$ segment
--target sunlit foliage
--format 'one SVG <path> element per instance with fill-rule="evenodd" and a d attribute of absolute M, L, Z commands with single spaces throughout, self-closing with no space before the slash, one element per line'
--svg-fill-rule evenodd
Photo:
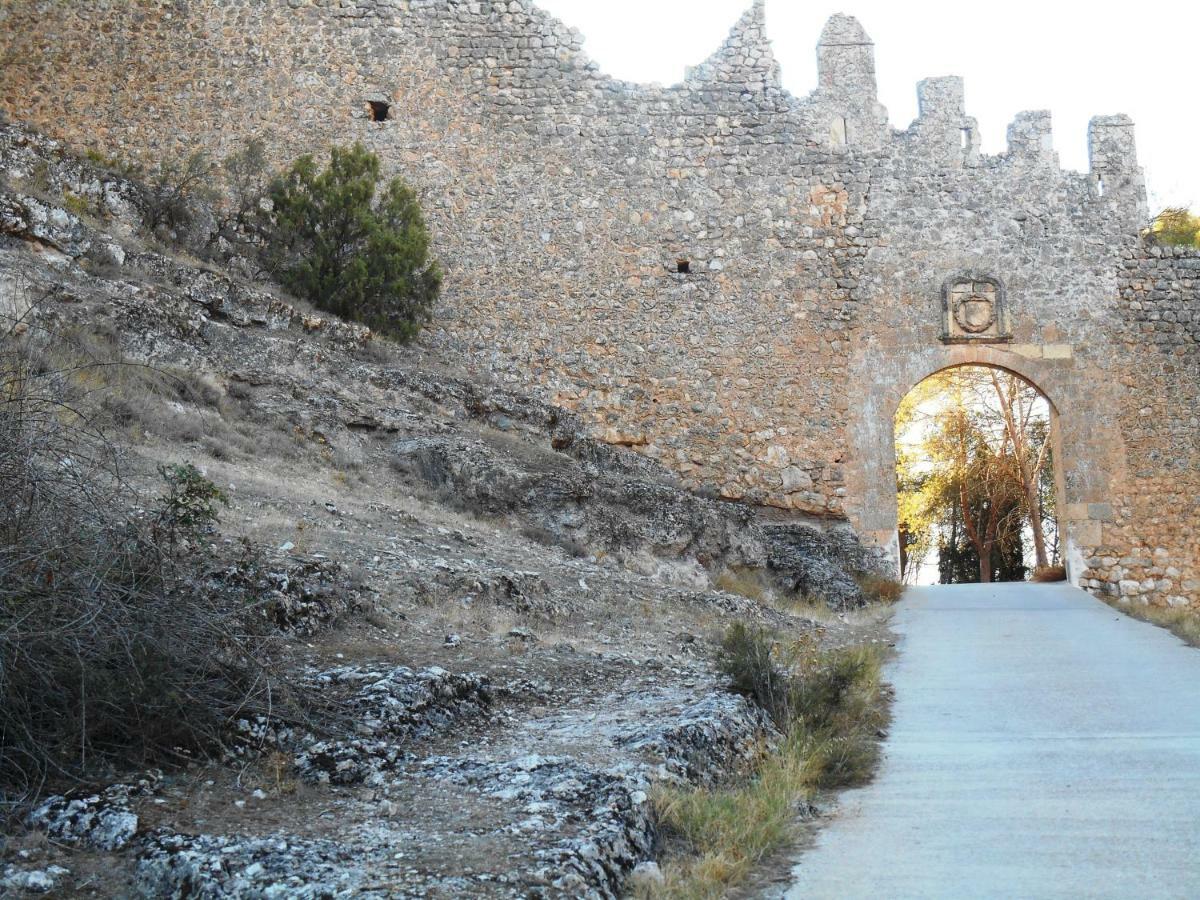
<path fill-rule="evenodd" d="M 1160 244 L 1179 246 L 1192 246 L 1200 248 L 1200 215 L 1194 214 L 1182 207 L 1165 208 L 1155 219 L 1149 230 L 1150 236 Z"/>
<path fill-rule="evenodd" d="M 1025 578 L 1025 535 L 1029 535 L 1037 567 L 1047 567 L 1058 551 L 1046 541 L 1047 524 L 1055 536 L 1048 404 L 1031 385 L 1011 373 L 986 367 L 968 366 L 940 372 L 918 385 L 904 400 L 896 416 L 898 503 L 902 566 L 909 581 L 932 551 L 937 551 L 942 582 L 1014 580 Z"/>

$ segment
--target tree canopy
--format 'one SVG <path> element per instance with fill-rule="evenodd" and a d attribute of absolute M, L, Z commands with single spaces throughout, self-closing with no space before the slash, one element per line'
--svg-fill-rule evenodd
<path fill-rule="evenodd" d="M 1151 236 L 1159 243 L 1176 246 L 1192 246 L 1200 248 L 1200 216 L 1180 207 L 1166 208 L 1156 217 L 1149 230 Z"/>
<path fill-rule="evenodd" d="M 1037 568 L 1048 567 L 1057 550 L 1046 541 L 1047 519 L 1055 535 L 1048 404 L 1031 385 L 1009 372 L 980 366 L 968 366 L 943 371 L 922 382 L 905 398 L 896 416 L 899 525 L 902 567 L 910 580 L 927 556 L 936 549 L 942 582 L 1014 580 L 1025 578 L 1025 539 L 1029 534 Z"/>
<path fill-rule="evenodd" d="M 404 341 L 414 336 L 430 316 L 441 285 L 441 270 L 429 256 L 430 238 L 415 192 L 398 177 L 386 183 L 376 199 L 380 170 L 379 158 L 359 144 L 346 148 L 332 148 L 329 165 L 321 172 L 311 154 L 301 157 L 269 187 L 270 210 L 264 213 L 265 257 L 271 270 L 285 287 L 319 307 Z"/>

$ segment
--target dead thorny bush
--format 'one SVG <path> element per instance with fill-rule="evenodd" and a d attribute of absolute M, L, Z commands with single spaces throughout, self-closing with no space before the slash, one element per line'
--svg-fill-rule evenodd
<path fill-rule="evenodd" d="M 198 206 L 215 204 L 218 195 L 212 186 L 216 166 L 203 151 L 196 151 L 181 159 L 162 159 L 142 182 L 143 224 L 151 235 L 162 229 L 177 238 L 192 226 Z"/>
<path fill-rule="evenodd" d="M 43 367 L 58 336 L 39 328 L 30 309 L 17 319 L 0 317 L 0 516 L 0 800 L 13 801 L 36 794 L 47 779 L 83 778 L 110 765 L 161 761 L 202 752 L 220 745 L 232 718 L 272 710 L 277 700 L 272 676 L 261 666 L 273 634 L 247 594 L 223 590 L 205 577 L 211 560 L 204 509 L 197 513 L 194 470 L 168 470 L 168 503 L 139 511 L 137 492 L 123 480 L 120 456 L 100 425 L 102 408 L 84 366 L 63 370 Z"/>

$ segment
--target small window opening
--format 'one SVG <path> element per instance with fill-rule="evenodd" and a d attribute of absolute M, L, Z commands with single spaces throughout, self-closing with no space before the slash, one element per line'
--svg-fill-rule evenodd
<path fill-rule="evenodd" d="M 690 274 L 690 260 L 682 258 L 676 260 L 677 272 L 681 274 Z"/>
<path fill-rule="evenodd" d="M 382 101 L 368 101 L 371 122 L 382 122 L 388 120 L 390 111 L 390 104 Z"/>
<path fill-rule="evenodd" d="M 849 134 L 848 124 L 846 118 L 838 116 L 834 118 L 831 124 L 830 133 L 831 142 L 833 146 L 846 146 L 848 142 Z"/>
<path fill-rule="evenodd" d="M 1099 197 L 1104 197 L 1104 182 L 1103 175 L 1097 174 L 1095 178 L 1096 192 Z"/>
<path fill-rule="evenodd" d="M 967 128 L 961 128 L 961 147 L 965 150 L 969 149 L 971 145 L 971 129 Z"/>

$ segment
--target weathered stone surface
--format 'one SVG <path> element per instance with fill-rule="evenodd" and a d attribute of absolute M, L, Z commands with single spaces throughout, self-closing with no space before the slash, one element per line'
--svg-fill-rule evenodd
<path fill-rule="evenodd" d="M 363 607 L 364 601 L 357 587 L 339 564 L 318 560 L 303 560 L 274 565 L 234 565 L 215 574 L 213 581 L 219 585 L 236 585 L 255 594 L 259 599 L 263 613 L 278 629 L 296 635 L 310 635 L 329 625 L 345 614 Z"/>
<path fill-rule="evenodd" d="M 100 792 L 49 796 L 30 812 L 26 820 L 29 826 L 42 831 L 53 840 L 73 846 L 101 850 L 117 850 L 127 845 L 135 836 L 138 826 L 138 816 L 130 807 L 130 798 L 152 792 L 160 776 L 156 773 L 152 773 L 135 784 L 116 784 Z"/>
<path fill-rule="evenodd" d="M 68 869 L 55 865 L 37 869 L 22 868 L 16 865 L 7 865 L 0 875 L 0 887 L 15 895 L 22 892 L 29 895 L 48 894 L 55 890 L 61 877 L 70 874 Z"/>
<path fill-rule="evenodd" d="M 457 720 L 482 715 L 492 703 L 492 694 L 486 679 L 474 674 L 453 675 L 437 667 L 419 673 L 401 666 L 387 671 L 345 667 L 320 673 L 307 681 L 310 688 L 326 691 L 351 688 L 354 692 L 338 702 L 339 708 L 347 712 L 355 722 L 356 737 L 323 741 L 307 741 L 296 757 L 296 766 L 302 777 L 315 782 L 341 784 L 380 784 L 388 771 L 395 771 L 407 758 L 404 749 L 405 742 L 447 728 Z"/>
<path fill-rule="evenodd" d="M 331 669 L 305 672 L 297 686 L 322 706 L 335 711 L 336 719 L 354 724 L 347 734 L 319 736 L 259 717 L 240 720 L 233 727 L 242 750 L 279 749 L 293 755 L 297 773 L 306 780 L 315 783 L 345 785 L 378 785 L 410 760 L 406 744 L 445 730 L 457 722 L 486 715 L 495 694 L 487 679 L 475 674 L 453 674 L 436 667 L 420 671 L 401 666 L 386 668 L 343 666 Z"/>
<path fill-rule="evenodd" d="M 652 782 L 710 784 L 748 764 L 779 737 L 766 714 L 743 697 L 717 692 L 680 705 L 659 694 L 627 697 L 629 708 L 643 710 L 646 718 L 632 725 L 582 713 L 565 713 L 548 718 L 535 729 L 545 737 L 559 739 L 594 729 L 634 758 L 603 769 L 571 757 L 530 754 L 513 758 L 429 757 L 419 765 L 423 777 L 445 780 L 521 809 L 526 815 L 511 827 L 518 833 L 552 836 L 567 829 L 577 834 L 537 852 L 545 867 L 526 875 L 531 885 L 545 885 L 533 896 L 580 896 L 606 898 L 621 896 L 625 880 L 635 867 L 651 857 L 656 841 L 656 831 L 648 799 Z M 583 824 L 582 834 L 572 826 Z"/>
<path fill-rule="evenodd" d="M 433 340 L 462 353 L 472 367 L 574 411 L 584 433 L 634 449 L 724 499 L 849 519 L 864 540 L 896 553 L 892 413 L 910 386 L 946 366 L 972 362 L 1006 367 L 1033 381 L 1055 405 L 1062 508 L 1112 505 L 1112 513 L 1063 519 L 1069 574 L 1092 588 L 1109 582 L 1095 560 L 1148 544 L 1165 546 L 1184 584 L 1200 577 L 1195 535 L 1198 453 L 1193 399 L 1197 389 L 1196 255 L 1144 245 L 1145 193 L 1128 116 L 1098 116 L 1089 124 L 1090 169 L 1082 174 L 1058 169 L 1046 112 L 1021 112 L 1010 126 L 1007 153 L 983 155 L 959 78 L 930 78 L 918 85 L 919 117 L 903 130 L 893 128 L 878 101 L 872 43 L 852 16 L 834 16 L 818 41 L 818 87 L 804 98 L 783 91 L 757 2 L 713 56 L 672 87 L 636 86 L 608 78 L 581 52 L 582 37 L 528 2 L 303 0 L 267 8 L 247 0 L 178 4 L 141 0 L 126 4 L 8 5 L 0 15 L 0 57 L 6 59 L 0 109 L 75 147 L 149 160 L 200 146 L 225 153 L 239 135 L 264 136 L 276 161 L 358 139 L 419 188 L 449 277 Z M 1007 320 L 994 329 L 980 303 L 968 304 L 968 341 L 942 341 L 941 285 L 970 272 L 993 278 L 1005 288 Z M 389 120 L 372 122 L 368 102 L 390 100 Z M 62 59 L 88 59 L 88 66 L 62 67 Z M 1193 605 L 1200 594 L 1172 587 Z"/>
<path fill-rule="evenodd" d="M 360 855 L 355 849 L 327 841 L 299 840 L 289 835 L 261 837 L 187 835 L 161 830 L 147 837 L 140 848 L 136 882 L 141 896 L 181 900 L 200 897 L 209 900 L 244 897 L 293 897 L 308 900 L 348 895 L 382 897 L 385 891 L 356 891 L 370 875 L 358 862 Z"/>
<path fill-rule="evenodd" d="M 804 524 L 764 526 L 768 553 L 768 566 L 781 578 L 788 589 L 806 597 L 821 600 L 834 609 L 845 609 L 863 605 L 863 595 L 852 574 L 871 572 L 877 565 L 870 550 L 863 547 L 851 530 L 845 527 L 819 528 Z"/>
<path fill-rule="evenodd" d="M 313 840 L 282 831 L 263 836 L 181 834 L 162 827 L 136 843 L 138 889 L 149 897 L 353 896 L 376 897 L 415 896 L 447 891 L 454 896 L 563 897 L 614 898 L 620 896 L 628 874 L 652 857 L 657 835 L 648 799 L 653 782 L 712 783 L 747 764 L 779 737 L 765 713 L 744 698 L 723 692 L 681 693 L 662 689 L 623 696 L 622 704 L 594 709 L 562 710 L 524 725 L 524 733 L 492 747 L 456 756 L 406 754 L 374 783 L 384 792 L 418 779 L 476 796 L 509 812 L 503 832 L 533 849 L 534 868 L 507 872 L 503 860 L 493 860 L 496 876 L 484 884 L 469 877 L 428 884 L 393 855 L 418 837 L 383 818 L 367 831 L 357 829 L 338 840 Z M 543 741 L 571 746 L 573 755 L 551 755 L 528 751 Z"/>
<path fill-rule="evenodd" d="M 859 606 L 865 601 L 852 575 L 880 569 L 879 554 L 861 544 L 850 529 L 806 523 L 775 524 L 758 522 L 747 507 L 699 497 L 672 484 L 671 474 L 650 462 L 596 465 L 591 461 L 597 452 L 612 458 L 614 452 L 583 438 L 573 442 L 567 452 L 581 461 L 537 458 L 525 452 L 500 455 L 493 446 L 452 438 L 432 437 L 398 442 L 394 448 L 397 467 L 424 479 L 452 504 L 487 515 L 522 518 L 548 539 L 563 545 L 587 547 L 608 552 L 644 552 L 659 558 L 688 560 L 714 574 L 726 567 L 763 567 L 775 574 L 784 590 L 840 608 Z"/>
<path fill-rule="evenodd" d="M 91 246 L 80 220 L 65 210 L 50 205 L 32 196 L 6 196 L 0 204 L 0 233 L 44 244 L 71 256 L 79 256 L 88 251 Z"/>

